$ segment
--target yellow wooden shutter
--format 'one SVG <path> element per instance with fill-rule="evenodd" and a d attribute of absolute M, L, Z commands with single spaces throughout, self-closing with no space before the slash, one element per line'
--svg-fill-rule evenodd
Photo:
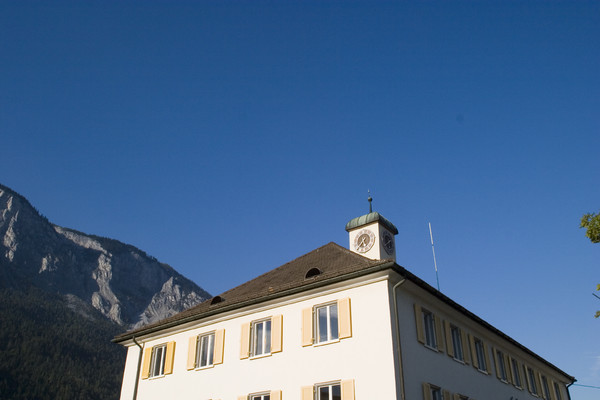
<path fill-rule="evenodd" d="M 483 343 L 484 356 L 486 364 L 486 372 L 489 374 L 491 374 L 491 368 L 489 356 L 489 352 L 488 345 L 485 343 Z"/>
<path fill-rule="evenodd" d="M 250 347 L 250 322 L 242 324 L 241 331 L 241 338 L 240 355 L 240 359 L 245 359 L 249 357 Z"/>
<path fill-rule="evenodd" d="M 351 317 L 350 298 L 345 298 L 338 300 L 338 313 L 339 335 L 340 339 L 352 337 Z"/>
<path fill-rule="evenodd" d="M 453 400 L 460 400 L 460 394 L 456 393 L 453 395 Z"/>
<path fill-rule="evenodd" d="M 150 372 L 150 364 L 152 353 L 152 347 L 151 347 L 144 350 L 143 362 L 142 367 L 142 373 L 141 378 L 146 380 L 149 376 Z"/>
<path fill-rule="evenodd" d="M 425 338 L 422 313 L 421 307 L 417 304 L 414 304 L 415 316 L 416 327 L 417 335 L 417 339 L 420 343 L 425 344 Z"/>
<path fill-rule="evenodd" d="M 431 393 L 430 386 L 428 383 L 424 383 L 422 384 L 423 394 L 423 399 L 426 400 L 432 400 L 431 397 Z"/>
<path fill-rule="evenodd" d="M 176 342 L 172 341 L 167 343 L 165 359 L 164 373 L 165 375 L 170 374 L 172 374 L 173 370 L 174 361 L 175 349 L 175 343 Z"/>
<path fill-rule="evenodd" d="M 302 310 L 302 346 L 309 346 L 313 344 L 313 308 L 306 308 Z"/>
<path fill-rule="evenodd" d="M 447 354 L 452 357 L 455 357 L 453 344 L 452 342 L 453 338 L 452 339 L 451 324 L 447 321 L 443 321 L 444 328 L 445 332 L 446 342 Z"/>
<path fill-rule="evenodd" d="M 461 338 L 463 353 L 464 362 L 469 365 L 471 359 L 470 354 L 470 348 L 467 335 L 465 331 L 459 328 Z"/>
<path fill-rule="evenodd" d="M 444 350 L 444 340 L 442 326 L 441 320 L 439 316 L 438 315 L 434 315 L 435 326 L 436 336 L 436 342 L 437 348 L 440 352 Z"/>
<path fill-rule="evenodd" d="M 301 388 L 301 400 L 314 400 L 313 397 L 313 393 L 314 387 L 312 386 L 305 386 Z"/>
<path fill-rule="evenodd" d="M 213 365 L 219 364 L 223 364 L 224 352 L 224 340 L 225 330 L 221 329 L 215 331 L 214 347 L 213 360 Z"/>
<path fill-rule="evenodd" d="M 341 399 L 344 400 L 353 400 L 355 399 L 354 388 L 354 380 L 345 380 L 341 381 Z"/>
<path fill-rule="evenodd" d="M 451 395 L 450 391 L 446 390 L 444 390 L 442 391 L 443 395 L 443 400 L 451 400 Z"/>
<path fill-rule="evenodd" d="M 499 364 L 501 361 L 502 360 L 498 360 L 497 352 L 496 348 L 492 346 L 492 353 L 495 367 L 497 379 L 501 379 Z"/>
<path fill-rule="evenodd" d="M 469 340 L 471 353 L 472 363 L 475 368 L 479 368 L 479 363 L 477 357 L 476 351 L 474 338 L 473 336 L 469 334 L 468 337 Z"/>
<path fill-rule="evenodd" d="M 189 338 L 188 350 L 187 369 L 187 370 L 191 370 L 195 368 L 196 366 L 196 348 L 198 340 L 198 336 L 193 336 Z"/>
<path fill-rule="evenodd" d="M 282 352 L 282 340 L 283 340 L 282 336 L 283 332 L 282 331 L 283 327 L 282 323 L 283 315 L 276 315 L 272 317 L 271 326 L 271 353 Z"/>
<path fill-rule="evenodd" d="M 270 400 L 281 400 L 282 395 L 281 397 L 282 391 L 280 390 L 275 390 L 270 392 Z"/>
<path fill-rule="evenodd" d="M 506 379 L 508 383 L 512 383 L 512 376 L 510 372 L 510 358 L 505 352 L 504 355 L 503 353 L 505 369 Z"/>

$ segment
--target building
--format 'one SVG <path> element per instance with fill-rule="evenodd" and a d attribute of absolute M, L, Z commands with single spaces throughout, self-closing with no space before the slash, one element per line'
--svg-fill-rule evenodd
<path fill-rule="evenodd" d="M 568 387 L 575 379 L 453 301 L 395 262 L 395 226 L 375 211 L 348 222 L 350 250 L 331 242 L 254 279 L 163 321 L 122 334 L 113 340 L 128 348 L 120 399 L 277 400 L 345 400 L 362 399 L 442 400 L 488 399 L 525 400 L 530 399 L 569 400 Z"/>

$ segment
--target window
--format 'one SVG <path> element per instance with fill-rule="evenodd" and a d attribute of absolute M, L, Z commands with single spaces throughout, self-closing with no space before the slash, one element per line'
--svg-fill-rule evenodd
<path fill-rule="evenodd" d="M 451 333 L 453 356 L 456 359 L 460 361 L 464 361 L 464 357 L 462 343 L 462 337 L 460 328 L 453 325 L 450 326 Z"/>
<path fill-rule="evenodd" d="M 196 367 L 204 367 L 209 366 L 213 364 L 214 352 L 214 340 L 215 336 L 213 332 L 212 334 L 203 335 L 198 337 L 197 342 Z"/>
<path fill-rule="evenodd" d="M 555 381 L 553 387 L 554 385 L 555 399 L 558 400 L 562 400 L 561 392 L 559 384 L 556 382 Z"/>
<path fill-rule="evenodd" d="M 262 356 L 268 355 L 282 351 L 282 315 L 277 315 L 269 318 L 255 321 L 242 325 L 241 346 L 240 358 L 243 359 L 251 357 Z"/>
<path fill-rule="evenodd" d="M 517 388 L 522 388 L 522 384 L 520 372 L 519 365 L 518 361 L 512 358 L 511 357 L 511 361 L 512 377 L 514 386 L 519 387 Z"/>
<path fill-rule="evenodd" d="M 313 386 L 307 386 L 302 388 L 302 393 L 301 400 L 354 400 L 354 380 L 343 380 L 341 381 L 337 381 L 317 384 Z"/>
<path fill-rule="evenodd" d="M 168 342 L 168 343 L 155 346 L 148 348 L 144 351 L 144 356 L 142 368 L 142 379 L 146 379 L 154 377 L 158 377 L 172 373 L 173 369 L 173 363 L 175 347 L 175 342 Z"/>
<path fill-rule="evenodd" d="M 206 368 L 214 365 L 223 363 L 224 337 L 225 330 L 222 329 L 211 332 L 202 334 L 196 336 L 189 337 L 188 360 L 187 369 L 189 370 L 197 368 Z"/>
<path fill-rule="evenodd" d="M 152 354 L 150 372 L 150 377 L 152 377 L 164 375 L 164 367 L 166 348 L 166 343 L 165 345 L 155 346 L 152 350 Z"/>
<path fill-rule="evenodd" d="M 338 320 L 338 313 L 337 302 L 332 304 L 326 305 L 316 308 L 316 328 L 317 332 L 316 337 L 318 343 L 336 340 L 339 338 Z"/>
<path fill-rule="evenodd" d="M 417 340 L 429 348 L 440 351 L 444 349 L 443 345 L 442 326 L 440 318 L 430 311 L 423 308 L 417 304 L 414 305 L 417 331 Z"/>
<path fill-rule="evenodd" d="M 302 310 L 302 346 L 309 346 L 314 344 L 335 342 L 352 336 L 350 298 L 344 298 L 334 302 L 317 305 L 313 307 Z"/>
<path fill-rule="evenodd" d="M 252 325 L 252 342 L 251 355 L 256 356 L 270 353 L 271 349 L 271 319 L 255 322 Z"/>
<path fill-rule="evenodd" d="M 437 341 L 435 329 L 435 324 L 434 317 L 432 313 L 426 310 L 422 310 L 422 316 L 424 325 L 425 339 L 425 344 L 430 347 L 437 348 Z"/>
<path fill-rule="evenodd" d="M 474 340 L 477 360 L 478 366 L 479 364 L 479 369 L 483 371 L 487 371 L 487 366 L 485 354 L 485 349 L 483 343 L 480 339 L 476 338 Z"/>
<path fill-rule="evenodd" d="M 487 345 L 480 339 L 469 334 L 473 364 L 473 366 L 482 372 L 490 374 L 490 364 L 488 356 L 488 349 Z"/>
<path fill-rule="evenodd" d="M 449 391 L 443 390 L 438 386 L 427 383 L 422 383 L 423 391 L 423 396 L 424 400 L 451 400 L 451 396 Z"/>
<path fill-rule="evenodd" d="M 530 367 L 524 367 L 526 371 L 526 374 L 529 390 L 532 394 L 537 395 L 538 393 L 538 389 L 536 383 L 535 374 L 532 368 Z"/>
<path fill-rule="evenodd" d="M 281 400 L 281 390 L 277 390 L 273 391 L 269 391 L 247 395 L 241 396 L 238 397 L 238 400 Z"/>
<path fill-rule="evenodd" d="M 338 382 L 337 384 L 328 384 L 317 387 L 317 400 L 341 400 L 341 386 Z"/>
<path fill-rule="evenodd" d="M 508 378 L 506 370 L 505 356 L 503 352 L 502 351 L 498 349 L 494 349 L 494 357 L 496 368 L 496 374 L 498 378 L 499 379 L 505 382 L 508 382 Z"/>
<path fill-rule="evenodd" d="M 549 400 L 551 399 L 550 390 L 546 376 L 542 376 L 541 379 L 543 394 L 544 399 Z"/>

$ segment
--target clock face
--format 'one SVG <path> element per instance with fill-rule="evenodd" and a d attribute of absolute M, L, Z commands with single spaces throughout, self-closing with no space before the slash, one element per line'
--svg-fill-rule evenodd
<path fill-rule="evenodd" d="M 388 255 L 392 255 L 394 252 L 394 239 L 391 233 L 387 231 L 384 230 L 381 237 L 381 242 L 382 246 Z"/>
<path fill-rule="evenodd" d="M 367 229 L 362 229 L 364 230 L 359 231 L 357 235 L 354 240 L 354 247 L 356 251 L 360 253 L 364 253 L 370 250 L 373 246 L 375 242 L 375 236 L 373 232 Z"/>

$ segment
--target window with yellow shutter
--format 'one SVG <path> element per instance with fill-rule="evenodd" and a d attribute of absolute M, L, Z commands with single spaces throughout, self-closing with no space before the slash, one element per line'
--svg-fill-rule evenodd
<path fill-rule="evenodd" d="M 253 321 L 242 325 L 241 334 L 241 347 L 240 358 L 265 356 L 282 351 L 283 337 L 283 315 L 276 315 L 265 319 Z"/>
<path fill-rule="evenodd" d="M 351 310 L 349 297 L 332 302 L 321 304 L 302 310 L 302 346 L 309 346 L 313 344 L 319 344 L 335 342 L 352 336 Z"/>

